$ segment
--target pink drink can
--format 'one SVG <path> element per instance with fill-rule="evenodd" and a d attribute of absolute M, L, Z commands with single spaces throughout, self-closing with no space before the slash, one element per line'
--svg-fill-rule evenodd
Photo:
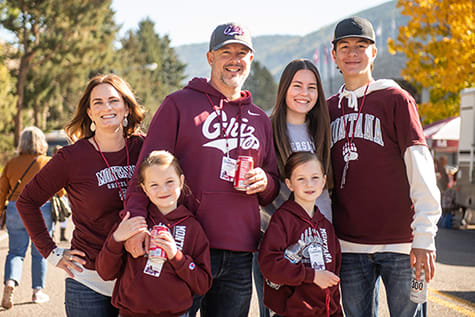
<path fill-rule="evenodd" d="M 152 260 L 159 261 L 165 261 L 167 258 L 166 252 L 160 247 L 155 245 L 152 243 L 150 243 L 149 256 L 154 259 Z M 167 227 L 163 225 L 154 225 L 152 229 L 151 234 L 152 238 L 153 238 L 157 237 L 160 232 L 164 231 L 168 231 Z"/>
<path fill-rule="evenodd" d="M 236 170 L 234 180 L 234 188 L 237 190 L 244 191 L 247 189 L 245 184 L 244 186 L 244 177 L 250 170 L 254 168 L 254 164 L 253 157 L 251 156 L 238 156 L 238 158 L 236 166 Z"/>

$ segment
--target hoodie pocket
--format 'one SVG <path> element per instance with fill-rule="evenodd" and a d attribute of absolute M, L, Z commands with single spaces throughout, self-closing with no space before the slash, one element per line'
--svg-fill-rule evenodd
<path fill-rule="evenodd" d="M 252 251 L 256 250 L 260 234 L 260 219 L 257 196 L 248 194 L 237 192 L 202 192 L 201 203 L 196 215 L 199 221 L 203 227 L 209 239 L 211 248 L 223 249 L 237 251 Z"/>
<path fill-rule="evenodd" d="M 317 286 L 313 284 L 308 283 L 304 283 L 297 287 L 294 293 L 289 297 L 287 302 L 286 313 L 291 316 L 324 316 L 326 311 L 325 300 L 325 293 Z"/>

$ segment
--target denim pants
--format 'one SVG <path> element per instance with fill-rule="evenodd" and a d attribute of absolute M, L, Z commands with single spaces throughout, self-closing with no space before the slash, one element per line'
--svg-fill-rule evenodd
<path fill-rule="evenodd" d="M 411 272 L 409 255 L 394 253 L 379 253 L 371 254 L 343 253 L 340 275 L 341 281 L 341 289 L 344 312 L 347 317 L 362 317 L 377 316 L 378 312 L 378 308 L 379 286 L 381 277 L 385 286 L 389 311 L 391 316 L 406 317 L 423 316 L 423 307 L 409 300 Z"/>
<path fill-rule="evenodd" d="M 211 265 L 213 280 L 211 289 L 203 296 L 196 296 L 190 311 L 190 317 L 194 317 L 199 308 L 201 317 L 247 317 L 249 310 L 252 291 L 252 252 L 236 252 L 227 250 L 211 249 L 210 252 Z"/>
<path fill-rule="evenodd" d="M 111 297 L 100 294 L 71 278 L 66 278 L 65 283 L 65 303 L 66 315 L 69 317 L 89 317 L 93 316 L 110 317 L 118 317 L 118 309 L 112 306 L 111 301 Z"/>
<path fill-rule="evenodd" d="M 259 253 L 257 250 L 253 255 L 253 273 L 254 281 L 258 299 L 259 309 L 259 316 L 262 317 L 270 317 L 270 310 L 264 305 L 263 300 L 264 277 L 263 276 L 258 263 L 258 257 Z"/>
<path fill-rule="evenodd" d="M 4 283 L 8 280 L 14 280 L 17 285 L 21 282 L 22 267 L 26 252 L 30 241 L 29 236 L 15 205 L 15 200 L 8 203 L 6 214 L 6 223 L 9 239 L 9 248 L 5 263 L 4 279 Z M 32 242 L 31 247 L 32 264 L 31 268 L 32 284 L 32 289 L 44 288 L 47 268 L 47 260 L 43 258 Z M 45 223 L 50 235 L 52 234 L 53 224 L 51 214 L 51 206 L 49 201 L 41 207 L 41 209 Z"/>

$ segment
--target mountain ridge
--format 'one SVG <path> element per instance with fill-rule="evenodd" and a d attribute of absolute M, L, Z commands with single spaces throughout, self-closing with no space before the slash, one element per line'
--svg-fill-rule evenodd
<path fill-rule="evenodd" d="M 291 60 L 298 58 L 305 58 L 313 60 L 320 71 L 326 94 L 334 94 L 343 82 L 331 58 L 331 44 L 334 26 L 338 21 L 331 23 L 305 35 L 263 35 L 253 37 L 253 43 L 256 51 L 255 58 L 269 70 L 277 83 L 284 68 Z M 400 9 L 396 7 L 397 1 L 393 0 L 348 16 L 358 16 L 369 19 L 372 23 L 376 34 L 376 43 L 378 50 L 378 56 L 375 62 L 373 75 L 376 79 L 383 78 L 401 79 L 400 70 L 405 66 L 405 56 L 400 54 L 394 55 L 389 54 L 387 46 L 388 38 L 396 39 L 399 26 L 407 24 L 409 18 L 400 14 Z M 175 48 L 178 56 L 187 66 L 186 70 L 187 80 L 193 77 L 209 77 L 210 68 L 206 60 L 206 53 L 208 49 L 208 43 L 180 45 Z"/>

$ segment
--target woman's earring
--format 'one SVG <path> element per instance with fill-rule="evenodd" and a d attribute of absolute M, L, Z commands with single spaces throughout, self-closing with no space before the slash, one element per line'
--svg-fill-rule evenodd
<path fill-rule="evenodd" d="M 128 121 L 127 117 L 124 117 L 123 122 L 123 126 L 124 128 L 128 126 Z"/>
<path fill-rule="evenodd" d="M 96 128 L 96 125 L 94 121 L 91 121 L 90 128 L 91 132 L 95 132 Z"/>

